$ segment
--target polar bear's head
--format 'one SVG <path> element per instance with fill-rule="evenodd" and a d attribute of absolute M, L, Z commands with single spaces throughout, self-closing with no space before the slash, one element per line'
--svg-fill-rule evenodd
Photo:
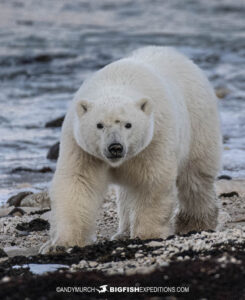
<path fill-rule="evenodd" d="M 83 100 L 76 101 L 76 114 L 74 126 L 74 133 L 76 141 L 81 148 L 92 155 L 105 161 L 112 167 L 116 167 L 120 165 L 126 160 L 130 159 L 136 155 L 149 145 L 153 137 L 154 125 L 152 103 L 150 99 L 142 98 L 134 102 L 130 101 L 125 103 L 125 101 L 120 105 L 110 101 L 96 103 Z"/>

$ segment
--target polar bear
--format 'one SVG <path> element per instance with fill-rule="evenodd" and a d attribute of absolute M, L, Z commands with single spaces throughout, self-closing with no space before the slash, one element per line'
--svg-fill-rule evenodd
<path fill-rule="evenodd" d="M 175 228 L 176 233 L 185 233 L 191 230 L 199 230 L 216 229 L 218 211 L 215 199 L 214 181 L 221 166 L 221 135 L 215 94 L 203 72 L 192 61 L 172 48 L 151 46 L 134 51 L 130 56 L 110 64 L 98 71 L 90 78 L 84 82 L 76 94 L 63 123 L 60 150 L 56 171 L 50 189 L 52 211 L 51 220 L 51 240 L 40 250 L 44 253 L 53 246 L 84 246 L 92 241 L 97 213 L 109 184 L 117 184 L 120 190 L 118 199 L 119 229 L 114 238 L 137 237 L 142 239 L 167 237 L 169 233 L 169 225 L 175 203 L 179 203 L 176 217 Z"/>

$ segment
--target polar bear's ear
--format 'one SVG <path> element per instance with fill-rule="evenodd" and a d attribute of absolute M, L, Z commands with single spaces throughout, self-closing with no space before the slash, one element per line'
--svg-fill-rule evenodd
<path fill-rule="evenodd" d="M 76 106 L 77 112 L 79 116 L 83 116 L 90 108 L 91 105 L 85 100 L 79 100 L 81 101 L 77 101 Z"/>
<path fill-rule="evenodd" d="M 145 113 L 148 115 L 150 115 L 151 114 L 153 109 L 151 100 L 147 98 L 143 98 L 141 99 L 137 102 L 137 106 Z"/>

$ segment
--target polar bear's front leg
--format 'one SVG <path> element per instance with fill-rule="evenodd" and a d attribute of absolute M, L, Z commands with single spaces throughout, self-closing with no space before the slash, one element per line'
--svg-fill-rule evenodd
<path fill-rule="evenodd" d="M 95 227 L 95 222 L 98 210 L 103 198 L 103 194 L 106 188 L 106 174 L 101 172 L 99 169 L 92 170 L 91 168 L 87 167 L 84 172 L 79 174 L 69 173 L 69 170 L 60 172 L 60 170 L 56 171 L 50 190 L 51 204 L 51 211 L 50 224 L 51 222 L 50 235 L 51 239 L 41 250 L 42 253 L 49 252 L 52 248 L 57 246 L 68 247 L 77 245 L 79 246 L 83 246 L 91 242 Z"/>
<path fill-rule="evenodd" d="M 142 239 L 159 238 L 165 238 L 169 235 L 170 225 L 170 219 L 172 215 L 174 205 L 176 202 L 177 195 L 175 183 L 171 188 L 167 190 L 161 187 L 157 188 L 153 187 L 147 191 L 148 190 L 143 189 L 137 193 L 134 203 L 134 208 L 131 213 L 131 238 L 135 238 L 138 237 Z"/>
<path fill-rule="evenodd" d="M 112 236 L 112 240 L 129 238 L 130 234 L 130 218 L 129 220 L 131 203 L 133 201 L 131 193 L 124 188 L 120 187 L 119 192 L 119 194 L 117 200 L 117 206 L 119 221 L 118 232 Z"/>

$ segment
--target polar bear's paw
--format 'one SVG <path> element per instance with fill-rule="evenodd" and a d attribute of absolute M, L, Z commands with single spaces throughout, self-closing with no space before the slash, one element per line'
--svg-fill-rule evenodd
<path fill-rule="evenodd" d="M 201 217 L 197 217 L 189 216 L 188 214 L 180 212 L 176 217 L 175 228 L 175 233 L 178 234 L 185 234 L 191 231 L 200 231 L 215 230 L 217 226 L 218 220 L 217 221 L 218 215 L 218 209 L 214 207 L 212 214 L 207 214 Z"/>
<path fill-rule="evenodd" d="M 59 245 L 56 245 L 50 240 L 45 243 L 45 244 L 41 246 L 39 250 L 39 254 L 43 254 L 60 253 L 65 252 L 65 251 L 68 247 L 63 246 Z"/>
<path fill-rule="evenodd" d="M 44 244 L 40 247 L 39 252 L 41 254 L 60 253 L 63 253 L 69 249 L 73 248 L 74 246 L 83 247 L 87 245 L 92 244 L 96 241 L 96 235 L 95 237 L 94 235 L 89 238 L 85 239 L 71 239 L 59 238 L 57 237 L 49 240 Z"/>
<path fill-rule="evenodd" d="M 130 234 L 128 232 L 124 231 L 125 232 L 119 232 L 115 234 L 111 237 L 111 240 L 123 240 L 128 239 L 130 238 Z"/>

